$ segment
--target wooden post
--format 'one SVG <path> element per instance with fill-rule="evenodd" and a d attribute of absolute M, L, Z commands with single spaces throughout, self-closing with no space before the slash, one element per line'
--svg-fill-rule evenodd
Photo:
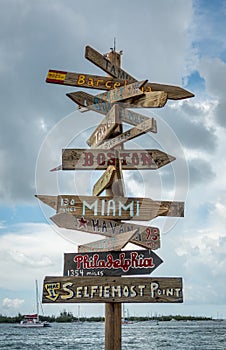
<path fill-rule="evenodd" d="M 105 303 L 105 350 L 121 350 L 121 303 Z M 113 196 L 115 195 L 120 196 L 124 196 L 124 188 L 122 170 L 120 160 L 116 166 L 116 170 L 113 182 L 110 187 L 106 191 L 106 196 Z M 120 67 L 121 63 L 121 55 L 114 50 L 107 54 L 107 57 L 115 66 Z M 123 127 L 121 122 L 112 135 L 112 137 L 119 135 L 123 132 Z M 121 144 L 118 148 L 122 148 Z"/>
<path fill-rule="evenodd" d="M 120 350 L 121 348 L 121 312 L 122 308 L 121 307 L 121 303 L 113 303 L 114 307 L 114 350 Z"/>
<path fill-rule="evenodd" d="M 114 303 L 105 303 L 105 350 L 114 350 L 114 309 Z M 119 349 L 121 349 L 120 347 Z"/>

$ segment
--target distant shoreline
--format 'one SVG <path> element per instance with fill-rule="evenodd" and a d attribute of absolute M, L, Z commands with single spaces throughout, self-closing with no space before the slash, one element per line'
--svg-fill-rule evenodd
<path fill-rule="evenodd" d="M 127 316 L 126 321 L 132 322 L 153 321 L 163 322 L 166 321 L 221 321 L 223 320 L 218 320 L 211 318 L 213 317 L 192 316 L 170 315 L 167 316 L 153 316 L 149 317 L 149 316 L 144 317 L 140 316 L 128 317 Z M 104 317 L 75 317 L 72 313 L 64 311 L 58 316 L 44 316 L 40 315 L 39 317 L 41 321 L 55 322 L 59 323 L 80 322 L 102 322 L 106 321 Z M 11 317 L 9 316 L 0 315 L 0 323 L 20 323 L 21 320 L 24 319 L 24 315 L 19 314 L 16 316 Z"/>

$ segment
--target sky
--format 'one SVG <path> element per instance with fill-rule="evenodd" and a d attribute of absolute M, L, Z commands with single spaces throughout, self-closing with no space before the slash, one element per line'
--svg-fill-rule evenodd
<path fill-rule="evenodd" d="M 74 103 L 66 97 L 66 93 L 80 90 L 72 87 L 44 83 L 49 69 L 99 75 L 106 74 L 84 57 L 85 46 L 89 45 L 101 53 L 109 52 L 116 37 L 116 50 L 123 50 L 122 68 L 139 80 L 147 79 L 152 82 L 181 86 L 196 95 L 191 99 L 176 101 L 169 100 L 164 108 L 139 109 L 139 113 L 156 118 L 158 133 L 141 136 L 125 144 L 125 148 L 158 148 L 176 157 L 175 161 L 157 171 L 124 171 L 127 195 L 148 197 L 154 199 L 185 201 L 185 218 L 157 218 L 147 224 L 159 227 L 161 232 L 161 248 L 155 252 L 165 261 L 150 276 L 165 277 L 182 277 L 184 286 L 184 304 L 129 304 L 128 308 L 131 315 L 172 314 L 212 316 L 226 318 L 226 226 L 225 222 L 226 204 L 226 160 L 225 156 L 226 140 L 226 103 L 224 98 L 226 86 L 226 0 L 160 0 L 122 1 L 85 0 L 81 1 L 63 0 L 0 0 L 0 98 L 1 102 L 0 153 L 1 164 L 0 179 L 0 314 L 8 315 L 35 312 L 35 280 L 38 280 L 40 298 L 43 278 L 47 276 L 60 276 L 63 272 L 63 253 L 76 252 L 78 244 L 91 242 L 101 237 L 58 228 L 49 218 L 55 214 L 54 210 L 41 203 L 34 197 L 35 193 L 54 195 L 59 193 L 91 195 L 94 183 L 102 173 L 98 171 L 49 172 L 60 163 L 61 149 L 65 147 L 87 148 L 86 140 L 104 116 L 94 112 L 80 113 Z M 56 314 L 65 309 L 77 315 L 77 304 L 44 305 L 44 314 Z M 81 315 L 90 316 L 104 315 L 104 304 L 82 304 Z M 89 89 L 88 93 L 99 93 Z"/>

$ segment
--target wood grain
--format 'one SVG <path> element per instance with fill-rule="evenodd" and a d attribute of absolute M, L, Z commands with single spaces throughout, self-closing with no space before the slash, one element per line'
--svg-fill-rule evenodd
<path fill-rule="evenodd" d="M 100 194 L 108 187 L 112 184 L 114 177 L 115 171 L 116 173 L 116 168 L 113 166 L 109 166 L 107 169 L 97 181 L 94 185 L 93 190 L 93 194 L 94 196 L 98 196 Z"/>
<path fill-rule="evenodd" d="M 60 213 L 49 218 L 59 227 L 72 230 L 76 230 L 109 237 L 114 237 L 121 233 L 134 230 L 138 230 L 137 231 L 136 235 L 129 241 L 135 244 L 144 248 L 155 250 L 160 248 L 160 232 L 159 228 L 151 226 L 146 226 L 134 224 L 133 222 L 126 223 L 107 219 L 95 218 L 89 218 L 82 216 L 76 215 L 72 215 L 68 213 Z"/>
<path fill-rule="evenodd" d="M 100 276 L 108 276 L 145 275 L 152 273 L 163 261 L 157 254 L 150 250 L 143 250 L 103 251 L 94 252 L 96 251 L 85 252 L 69 253 L 64 253 L 64 276 L 93 276 L 91 277 Z"/>
<path fill-rule="evenodd" d="M 163 91 L 152 91 L 150 92 L 144 92 L 141 96 L 129 98 L 125 100 L 120 102 L 120 105 L 124 108 L 161 108 L 166 104 L 167 100 L 167 94 Z M 92 95 L 82 91 L 76 91 L 78 92 L 67 93 L 66 96 L 70 98 L 74 102 L 80 106 L 85 107 L 98 113 L 105 114 L 110 111 L 112 107 L 112 103 L 107 99 L 103 95 L 103 99 L 97 95 Z"/>
<path fill-rule="evenodd" d="M 86 46 L 85 56 L 87 59 L 112 76 L 112 77 L 125 80 L 131 83 L 137 81 L 136 79 L 125 71 L 110 62 L 109 60 L 94 49 L 89 46 Z M 169 99 L 173 99 L 173 100 L 189 98 L 194 97 L 194 94 L 180 87 L 176 86 L 156 83 L 147 83 L 146 88 L 147 92 L 151 90 L 154 91 L 163 91 L 167 94 Z"/>
<path fill-rule="evenodd" d="M 150 131 L 156 132 L 156 125 L 154 119 L 149 119 L 126 131 L 115 137 L 110 139 L 103 142 L 98 146 L 95 148 L 103 149 L 107 149 L 105 150 L 111 149 L 118 146 L 118 145 L 122 144 L 127 141 L 131 140 L 146 133 Z"/>
<path fill-rule="evenodd" d="M 123 170 L 133 170 L 137 169 L 150 170 L 154 170 L 166 165 L 175 160 L 176 158 L 159 150 L 153 149 L 146 150 L 134 149 L 120 150 L 114 149 L 110 150 L 98 149 L 62 149 L 62 170 L 89 170 L 93 169 L 100 170 L 106 170 L 109 165 L 116 166 L 118 159 L 121 160 Z"/>
<path fill-rule="evenodd" d="M 119 107 L 116 103 L 106 115 L 99 125 L 96 128 L 88 139 L 87 144 L 93 148 L 94 148 L 103 142 L 106 138 L 110 137 L 110 136 L 114 130 L 118 127 L 121 122 L 121 120 L 119 116 L 119 111 L 120 111 Z"/>
<path fill-rule="evenodd" d="M 132 231 L 125 232 L 113 237 L 111 237 L 101 240 L 96 241 L 78 246 L 78 251 L 79 253 L 90 252 L 98 252 L 115 251 L 119 251 L 124 248 L 129 241 L 134 237 L 138 230 L 134 230 Z"/>
<path fill-rule="evenodd" d="M 157 216 L 161 216 L 184 217 L 184 202 L 168 201 L 156 201 L 149 198 L 133 197 L 111 197 L 103 196 L 101 197 L 89 196 L 59 195 L 57 195 L 57 213 L 68 213 L 83 216 L 90 218 L 96 217 L 104 219 L 121 220 L 151 220 Z M 41 201 L 55 209 L 56 204 L 52 198 L 56 196 L 50 196 L 36 195 Z"/>
<path fill-rule="evenodd" d="M 183 301 L 182 278 L 164 277 L 144 277 L 89 277 L 78 277 L 46 276 L 43 285 L 43 292 L 42 303 L 106 303 L 110 302 L 141 303 L 182 303 Z"/>
<path fill-rule="evenodd" d="M 142 80 L 144 81 L 137 82 L 127 85 L 126 86 L 113 89 L 103 94 L 103 99 L 109 101 L 107 102 L 113 103 L 129 99 L 133 97 L 137 97 L 143 95 L 144 95 L 144 93 L 141 89 L 147 82 L 147 80 Z M 102 93 L 100 96 L 101 97 Z"/>

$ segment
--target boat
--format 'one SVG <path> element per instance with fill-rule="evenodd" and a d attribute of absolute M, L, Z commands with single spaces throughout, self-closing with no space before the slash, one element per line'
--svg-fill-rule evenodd
<path fill-rule="evenodd" d="M 45 321 L 43 322 L 39 320 L 39 315 L 37 314 L 28 314 L 30 315 L 25 315 L 23 320 L 21 321 L 19 325 L 20 327 L 29 328 L 36 328 L 49 327 L 50 325 L 49 323 Z"/>
<path fill-rule="evenodd" d="M 37 279 L 36 282 L 36 309 L 37 309 L 35 314 L 31 314 L 25 315 L 23 321 L 22 319 L 20 323 L 18 326 L 22 328 L 35 328 L 50 327 L 50 323 L 49 323 L 46 321 L 40 321 L 39 318 L 39 307 L 38 292 L 38 288 Z"/>
<path fill-rule="evenodd" d="M 121 320 L 121 324 L 131 324 L 134 322 L 130 321 L 129 316 L 129 312 L 128 308 L 126 311 L 123 303 L 122 306 L 122 310 L 123 316 Z M 127 318 L 126 316 L 127 313 Z"/>

